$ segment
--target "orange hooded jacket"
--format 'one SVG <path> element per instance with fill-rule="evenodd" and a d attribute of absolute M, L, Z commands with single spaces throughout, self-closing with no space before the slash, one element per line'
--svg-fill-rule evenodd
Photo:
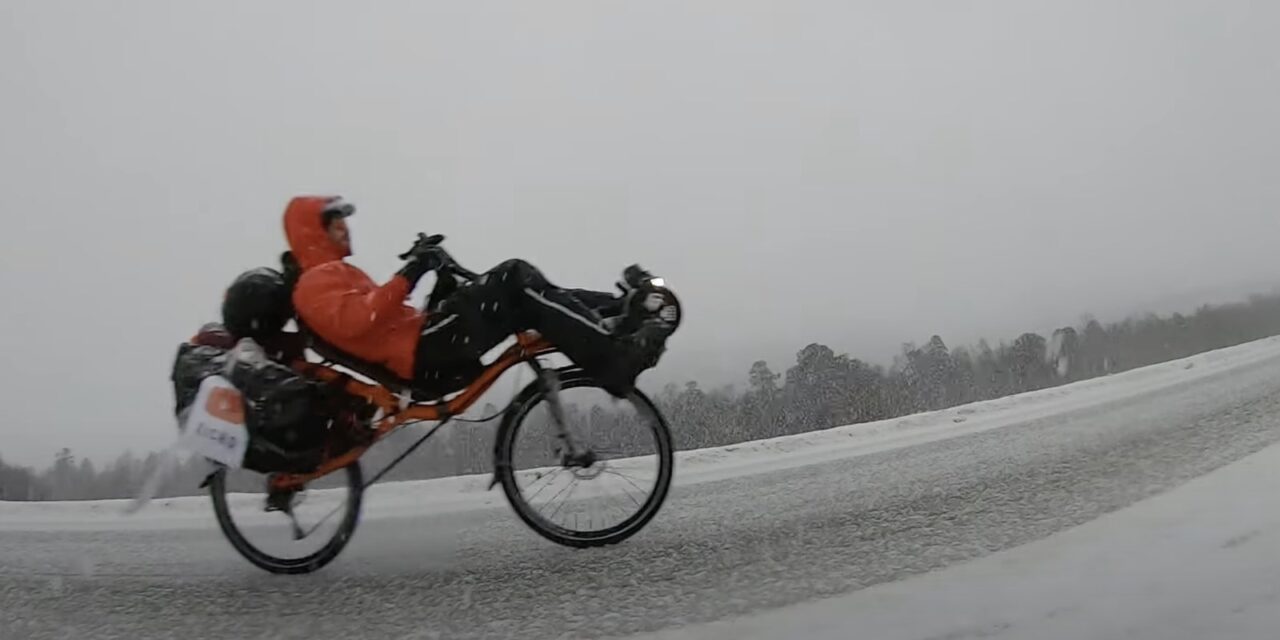
<path fill-rule="evenodd" d="M 293 302 L 299 318 L 323 340 L 362 360 L 380 365 L 409 380 L 413 375 L 415 350 L 425 317 L 423 313 L 404 303 L 411 290 L 410 282 L 398 274 L 381 287 L 360 269 L 343 261 L 350 253 L 331 240 L 324 227 L 322 213 L 328 197 L 300 196 L 291 200 L 284 214 L 284 225 L 288 244 L 302 271 L 293 294 Z"/>

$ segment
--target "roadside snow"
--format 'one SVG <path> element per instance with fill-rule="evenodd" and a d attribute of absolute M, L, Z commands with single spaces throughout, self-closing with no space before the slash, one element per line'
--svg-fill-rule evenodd
<path fill-rule="evenodd" d="M 1134 640 L 1254 640 L 1276 637 L 1280 622 L 1280 521 L 1280 448 L 1278 444 L 1154 498 L 1042 540 L 932 573 L 869 588 L 844 596 L 723 621 L 630 637 L 634 640 L 747 640 L 758 638 L 917 640 L 924 638 L 961 638 L 1061 640 L 1088 638 L 1126 638 Z"/>
<path fill-rule="evenodd" d="M 1186 383 L 1280 357 L 1280 337 L 1275 337 L 1113 375 L 1048 389 L 938 411 L 732 445 L 678 452 L 675 485 L 683 486 L 847 458 L 995 429 L 1132 397 Z M 47 502 L 0 502 L 0 529 L 205 527 L 214 524 L 207 496 L 155 500 L 136 515 L 124 514 L 131 500 Z M 507 506 L 500 490 L 487 491 L 490 475 L 472 475 L 430 480 L 387 483 L 372 486 L 365 496 L 364 518 L 378 518 L 481 509 Z M 642 461 L 614 461 L 637 465 Z"/>

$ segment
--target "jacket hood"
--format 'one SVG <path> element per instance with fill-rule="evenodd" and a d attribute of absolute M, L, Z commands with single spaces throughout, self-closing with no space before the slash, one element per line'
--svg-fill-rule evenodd
<path fill-rule="evenodd" d="M 288 244 L 301 269 L 305 271 L 325 263 L 341 260 L 351 254 L 342 247 L 330 239 L 323 222 L 324 206 L 334 198 L 327 196 L 297 196 L 289 202 L 284 215 L 284 227 Z"/>

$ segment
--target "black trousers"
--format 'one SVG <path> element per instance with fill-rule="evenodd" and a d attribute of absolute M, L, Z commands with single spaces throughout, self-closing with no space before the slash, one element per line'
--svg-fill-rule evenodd
<path fill-rule="evenodd" d="M 622 301 L 610 293 L 580 289 L 566 289 L 555 286 L 534 266 L 522 260 L 509 260 L 484 273 L 477 281 L 463 285 L 448 295 L 431 314 L 420 335 L 415 356 L 415 382 L 425 390 L 444 394 L 463 388 L 482 371 L 481 356 L 516 333 L 529 329 L 537 331 L 578 365 L 589 371 L 606 366 L 614 346 L 613 338 L 601 324 L 601 319 L 621 312 Z"/>

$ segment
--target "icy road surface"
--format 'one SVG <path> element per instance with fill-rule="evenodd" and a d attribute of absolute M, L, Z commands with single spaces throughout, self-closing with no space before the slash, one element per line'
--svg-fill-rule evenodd
<path fill-rule="evenodd" d="M 988 571 L 988 582 L 945 579 L 955 571 L 981 571 L 964 562 L 1036 541 L 1132 504 L 1280 442 L 1280 342 L 1273 340 L 1022 398 L 768 444 L 688 453 L 677 472 L 684 478 L 651 528 L 619 547 L 584 552 L 558 548 L 528 532 L 495 494 L 471 493 L 460 485 L 452 498 L 424 483 L 384 488 L 343 556 L 317 575 L 270 577 L 238 558 L 213 527 L 202 524 L 201 501 L 151 505 L 148 518 L 124 526 L 92 505 L 0 505 L 0 638 L 361 638 L 604 637 L 659 631 L 677 637 L 792 637 L 801 620 L 823 620 L 825 631 L 879 637 L 894 626 L 891 610 L 826 598 L 884 598 L 885 588 L 919 597 L 919 605 L 894 609 L 902 618 L 931 615 L 937 624 L 919 637 L 1041 637 L 1035 628 L 973 613 L 990 602 L 945 600 L 955 590 L 988 589 L 997 594 L 1004 577 Z M 1166 597 L 1185 614 L 1194 604 L 1184 587 L 1123 590 L 1156 618 Z M 1057 595 L 1082 597 L 1100 588 L 1078 574 L 1064 576 Z M 1202 627 L 1169 627 L 1165 618 L 1162 638 L 1219 637 Z M 1127 526 L 1104 527 L 1090 530 L 1097 545 L 1126 535 Z M 438 515 L 407 502 L 415 487 L 441 508 Z M 1187 579 L 1209 570 L 1206 558 L 1188 558 Z M 474 504 L 497 506 L 463 510 L 456 500 L 469 494 Z M 1090 620 L 1087 608 L 1075 607 L 1075 620 Z M 1242 531 L 1241 553 L 1249 551 L 1249 531 Z M 164 520 L 163 509 L 192 515 Z M 1140 617 L 1123 628 L 1143 628 Z"/>
<path fill-rule="evenodd" d="M 824 600 L 711 623 L 675 628 L 633 638 L 637 640 L 747 640 L 757 638 L 803 638 L 807 640 L 844 640 L 861 637 L 879 640 L 1002 639 L 1067 640 L 1125 638 L 1131 640 L 1270 640 L 1280 628 L 1280 524 L 1280 446 L 1273 446 L 1158 496 L 1051 537 L 950 568 Z"/>

